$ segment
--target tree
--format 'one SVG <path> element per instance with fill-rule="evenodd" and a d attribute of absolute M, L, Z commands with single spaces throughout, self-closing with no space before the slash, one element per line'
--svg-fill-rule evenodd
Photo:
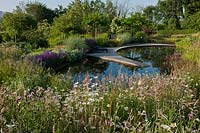
<path fill-rule="evenodd" d="M 62 5 L 58 5 L 58 8 L 54 8 L 56 9 L 54 11 L 57 16 L 61 15 L 65 13 L 66 13 L 67 9 L 65 7 L 64 9 Z"/>
<path fill-rule="evenodd" d="M 200 31 L 200 11 L 196 12 L 195 14 L 191 15 L 188 17 L 186 17 L 188 18 L 184 20 L 183 23 L 183 28 L 188 29 L 193 29 L 199 31 Z"/>
<path fill-rule="evenodd" d="M 147 6 L 146 9 L 145 7 L 143 11 L 147 19 L 148 20 L 152 22 L 156 21 L 155 20 L 155 13 L 156 7 L 154 6 Z"/>
<path fill-rule="evenodd" d="M 98 12 L 92 12 L 94 13 L 90 13 L 86 18 L 85 16 L 84 23 L 85 24 L 91 27 L 91 31 L 92 31 L 94 37 L 96 37 L 98 32 L 99 27 L 102 26 L 106 26 L 108 24 L 107 21 L 108 17 L 103 14 Z"/>
<path fill-rule="evenodd" d="M 111 26 L 110 24 L 111 33 L 115 34 L 121 30 L 121 19 L 117 17 L 115 17 L 112 21 Z"/>
<path fill-rule="evenodd" d="M 181 23 L 180 21 L 183 16 L 183 0 L 160 0 L 158 1 L 157 10 L 157 15 L 160 16 L 156 18 L 161 20 L 159 20 L 159 21 L 167 25 L 168 25 L 169 30 L 170 29 L 181 29 Z"/>
<path fill-rule="evenodd" d="M 107 0 L 106 3 L 105 9 L 105 13 L 107 14 L 110 21 L 112 21 L 117 15 L 117 6 L 115 6 L 111 0 Z"/>
<path fill-rule="evenodd" d="M 183 3 L 185 11 L 186 16 L 192 15 L 199 11 L 200 11 L 200 1 L 198 0 L 183 0 Z"/>
<path fill-rule="evenodd" d="M 85 32 L 84 29 L 83 23 L 83 19 L 85 12 L 84 14 L 83 2 L 82 4 L 81 0 L 75 0 L 71 2 L 66 10 L 67 11 L 63 14 L 59 15 L 59 17 L 54 19 L 54 21 L 50 29 L 50 39 L 52 43 L 54 43 L 64 39 L 70 35 L 73 34 L 80 34 Z"/>
<path fill-rule="evenodd" d="M 50 28 L 50 24 L 46 21 L 48 20 L 43 20 L 43 22 L 39 22 L 37 25 L 37 29 L 35 30 L 29 30 L 25 32 L 24 32 L 27 42 L 29 42 L 31 44 L 32 48 L 36 48 L 45 47 L 45 48 L 49 46 L 48 43 L 47 39 L 49 38 Z"/>
<path fill-rule="evenodd" d="M 137 12 L 132 14 L 131 15 L 131 16 L 127 18 L 125 18 L 123 22 L 122 21 L 124 27 L 125 27 L 126 30 L 130 30 L 132 35 L 132 37 L 134 33 L 138 31 L 142 31 L 144 26 L 145 26 L 146 23 L 147 25 L 146 18 L 142 13 Z"/>
<path fill-rule="evenodd" d="M 24 13 L 18 12 L 16 13 L 8 13 L 3 16 L 2 23 L 2 27 L 3 29 L 10 38 L 16 42 L 18 41 L 22 41 L 24 39 L 23 32 L 24 32 L 31 29 L 35 29 L 36 27 L 36 21 L 34 21 L 34 20 L 31 16 Z"/>
<path fill-rule="evenodd" d="M 41 22 L 46 19 L 49 23 L 53 22 L 54 17 L 56 17 L 57 16 L 55 12 L 52 10 L 46 7 L 47 6 L 43 4 L 38 2 L 36 2 L 32 3 L 26 4 L 26 8 L 25 9 L 28 14 L 32 16 L 33 16 L 33 17 L 37 22 Z"/>

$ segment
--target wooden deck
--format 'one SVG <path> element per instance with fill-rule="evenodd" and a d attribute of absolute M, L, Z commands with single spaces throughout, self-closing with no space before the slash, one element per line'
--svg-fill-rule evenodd
<path fill-rule="evenodd" d="M 104 60 L 111 61 L 119 63 L 130 66 L 137 67 L 142 67 L 149 66 L 145 64 L 140 62 L 129 59 L 124 57 L 117 54 L 117 51 L 124 49 L 130 48 L 143 47 L 153 47 L 157 46 L 162 47 L 162 46 L 167 47 L 175 47 L 175 45 L 173 44 L 133 44 L 135 45 L 130 45 L 119 47 L 103 48 L 98 48 L 98 49 L 103 52 L 90 53 L 86 55 L 89 56 L 99 58 Z"/>

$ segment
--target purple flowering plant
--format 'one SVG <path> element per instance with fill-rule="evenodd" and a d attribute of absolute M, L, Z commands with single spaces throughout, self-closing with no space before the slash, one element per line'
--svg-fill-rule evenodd
<path fill-rule="evenodd" d="M 29 59 L 34 62 L 39 63 L 45 66 L 45 67 L 49 67 L 55 69 L 59 67 L 59 66 L 64 64 L 65 63 L 69 60 L 68 57 L 69 57 L 68 53 L 67 53 L 63 51 L 61 51 L 58 53 L 47 50 L 46 50 L 41 54 L 33 56 L 30 56 Z"/>

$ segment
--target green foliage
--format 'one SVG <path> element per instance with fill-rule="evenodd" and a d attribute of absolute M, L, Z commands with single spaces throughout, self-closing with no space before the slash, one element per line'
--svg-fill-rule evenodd
<path fill-rule="evenodd" d="M 179 51 L 180 50 L 182 52 L 188 49 L 192 44 L 190 38 L 185 38 L 180 41 L 176 43 L 176 45 Z"/>
<path fill-rule="evenodd" d="M 75 0 L 69 4 L 67 12 L 61 15 L 57 18 L 55 18 L 53 25 L 51 28 L 51 33 L 50 42 L 54 43 L 64 39 L 69 36 L 73 34 L 92 34 L 93 37 L 96 37 L 98 33 L 104 32 L 109 30 L 109 26 L 116 13 L 115 7 L 114 6 L 111 1 L 107 1 L 107 3 L 106 4 L 101 1 L 98 0 L 94 1 L 85 1 Z"/>
<path fill-rule="evenodd" d="M 119 32 L 121 29 L 121 20 L 117 17 L 115 17 L 112 21 L 111 26 L 110 24 L 111 33 L 115 34 Z"/>
<path fill-rule="evenodd" d="M 2 88 L 1 90 L 4 94 L 1 96 L 4 101 L 0 107 L 4 119 L 0 119 L 1 127 L 3 131 L 7 129 L 6 126 L 11 126 L 12 131 L 22 131 L 27 132 L 31 131 L 40 132 L 44 130 L 50 132 L 83 132 L 86 130 L 89 132 L 124 132 L 122 131 L 131 132 L 136 132 L 140 131 L 145 132 L 151 131 L 152 132 L 165 132 L 169 131 L 171 132 L 175 131 L 180 132 L 191 131 L 195 131 L 199 129 L 198 118 L 199 114 L 198 109 L 198 101 L 192 98 L 193 93 L 192 89 L 187 85 L 187 78 L 183 76 L 178 76 L 173 78 L 173 83 L 171 77 L 154 77 L 153 79 L 149 77 L 129 79 L 129 86 L 126 86 L 123 80 L 121 79 L 115 82 L 107 83 L 103 83 L 102 87 L 94 86 L 95 92 L 90 92 L 86 91 L 87 87 L 83 87 L 88 83 L 82 84 L 78 84 L 76 88 L 68 93 L 64 90 L 54 91 L 57 89 L 49 87 L 46 91 L 43 87 L 36 87 L 34 92 L 27 92 L 24 87 L 21 86 L 19 90 L 10 90 Z M 56 80 L 56 86 L 59 81 Z M 139 125 L 137 123 L 145 123 Z M 63 77 L 56 77 L 61 79 Z M 4 123 L 5 119 L 7 123 Z"/>
<path fill-rule="evenodd" d="M 172 30 L 179 29 L 180 29 L 181 25 L 180 27 L 180 23 L 178 19 L 176 18 L 170 18 L 168 21 L 168 25 L 167 23 L 168 27 L 166 28 L 171 30 L 172 28 Z"/>
<path fill-rule="evenodd" d="M 160 34 L 170 35 L 177 34 L 189 34 L 196 33 L 196 31 L 192 29 L 186 29 L 182 30 L 158 30 L 157 33 Z"/>
<path fill-rule="evenodd" d="M 35 49 L 40 48 L 48 48 L 49 46 L 48 41 L 47 40 L 43 38 L 38 38 L 40 39 L 35 40 L 33 44 L 32 44 L 34 48 L 37 48 Z"/>
<path fill-rule="evenodd" d="M 180 41 L 176 43 L 177 47 L 177 48 L 181 53 L 182 59 L 188 62 L 189 62 L 190 70 L 188 73 L 188 77 L 187 81 L 191 88 L 194 88 L 195 92 L 195 97 L 197 100 L 200 96 L 200 73 L 198 67 L 199 69 L 200 63 L 200 53 L 199 55 L 200 47 L 200 34 L 198 33 L 193 35 L 189 37 L 191 38 L 185 38 Z M 193 67 L 195 68 L 191 68 L 191 65 L 195 66 Z"/>
<path fill-rule="evenodd" d="M 53 73 L 49 70 L 46 70 L 40 66 L 29 61 L 21 59 L 22 54 L 21 50 L 18 49 L 13 46 L 12 47 L 8 47 L 2 46 L 0 49 L 0 59 L 1 57 L 0 64 L 0 81 L 1 85 L 6 85 L 10 87 L 10 89 L 16 90 L 19 89 L 19 86 L 23 86 L 28 91 L 32 91 L 37 87 L 39 86 L 45 88 L 51 87 L 54 88 L 55 86 L 51 83 L 58 77 L 60 77 L 60 75 Z M 62 84 L 61 88 L 57 88 L 61 90 L 67 88 L 71 85 L 69 84 L 63 80 L 64 81 L 59 81 L 60 84 Z"/>
<path fill-rule="evenodd" d="M 2 27 L 5 32 L 6 33 L 2 35 L 5 36 L 3 35 L 10 37 L 13 41 L 17 42 L 15 41 L 20 41 L 24 40 L 24 36 L 23 35 L 24 32 L 29 30 L 32 29 L 36 28 L 36 24 L 35 20 L 33 20 L 32 16 L 28 15 L 24 13 L 18 12 L 12 14 L 10 13 L 8 13 L 3 16 L 2 23 Z M 5 38 L 7 38 L 6 36 Z"/>
<path fill-rule="evenodd" d="M 169 44 L 174 44 L 178 41 L 179 41 L 186 36 L 184 35 L 179 35 L 179 34 L 171 36 L 172 35 L 166 34 L 154 34 L 156 35 L 151 35 L 149 38 L 150 42 L 154 43 Z"/>
<path fill-rule="evenodd" d="M 184 26 L 183 24 L 182 26 L 182 21 L 187 21 L 189 16 L 190 16 L 198 12 L 200 8 L 199 9 L 200 5 L 198 0 L 159 0 L 156 6 L 149 6 L 147 7 L 143 10 L 149 21 L 154 22 L 158 24 L 163 26 L 162 28 L 160 27 L 159 26 L 158 30 L 165 29 L 180 29 L 184 28 L 187 24 Z"/>
<path fill-rule="evenodd" d="M 68 20 L 66 15 L 64 15 L 66 14 L 62 15 L 58 18 L 55 18 L 53 23 L 51 27 L 50 28 L 50 34 L 49 41 L 51 45 L 55 44 L 55 43 L 60 41 L 66 38 L 69 34 L 70 28 L 71 30 L 70 25 L 69 20 Z"/>
<path fill-rule="evenodd" d="M 124 18 L 114 19 L 117 15 L 117 10 L 111 1 L 107 0 L 106 4 L 99 0 L 86 1 L 74 0 L 65 11 L 61 9 L 57 14 L 63 14 L 55 18 L 51 28 L 48 22 L 52 22 L 54 15 L 46 6 L 35 3 L 30 3 L 26 8 L 27 14 L 18 10 L 12 14 L 6 14 L 2 21 L 2 34 L 3 41 L 29 41 L 18 43 L 4 43 L 0 47 L 0 131 L 5 132 L 111 132 L 198 132 L 200 128 L 199 122 L 200 114 L 199 110 L 200 82 L 200 54 L 199 33 L 179 41 L 184 35 L 192 33 L 199 29 L 199 0 L 189 0 L 185 1 L 171 0 L 160 0 L 157 6 L 148 8 L 144 11 L 145 15 L 141 13 L 134 13 L 130 17 Z M 68 37 L 76 33 L 80 34 L 85 33 L 89 34 L 94 33 L 97 41 L 89 40 L 100 46 L 119 46 L 133 41 L 142 43 L 148 40 L 148 36 L 141 31 L 152 26 L 149 21 L 157 22 L 157 24 L 162 25 L 160 29 L 171 28 L 168 30 L 162 31 L 158 31 L 158 35 L 153 37 L 162 41 L 174 42 L 177 41 L 177 50 L 182 56 L 174 61 L 170 59 L 170 63 L 175 63 L 173 74 L 168 76 L 142 77 L 132 77 L 120 76 L 116 81 L 98 81 L 95 83 L 86 82 L 82 84 L 76 83 L 72 89 L 72 80 L 70 76 L 65 76 L 46 69 L 39 65 L 28 61 L 24 57 L 26 49 L 30 52 L 30 48 L 48 47 L 47 39 L 53 44 L 57 42 L 64 46 L 68 56 L 67 61 L 71 63 L 81 59 L 87 47 L 85 39 L 78 37 Z M 106 31 L 116 33 L 120 31 L 128 31 L 131 33 L 118 34 L 116 40 L 112 39 L 106 34 L 97 34 Z M 183 27 L 190 30 L 170 30 L 172 29 L 180 29 L 180 17 L 183 21 Z M 174 32 L 182 35 L 172 35 Z M 184 6 L 185 13 L 181 12 Z M 96 91 L 87 91 L 91 89 Z"/>
<path fill-rule="evenodd" d="M 156 76 L 152 78 L 147 76 L 141 77 L 128 77 L 120 74 L 117 81 L 110 76 L 108 81 L 104 79 L 102 83 L 98 81 L 94 83 L 87 81 L 82 84 L 76 82 L 72 88 L 71 78 L 58 73 L 56 74 L 32 63 L 21 59 L 22 51 L 13 46 L 9 47 L 0 46 L 0 95 L 1 99 L 0 106 L 1 113 L 0 122 L 1 131 L 6 132 L 86 132 L 173 132 L 198 132 L 200 127 L 199 122 L 200 113 L 199 108 L 200 83 L 199 66 L 196 61 L 187 59 L 187 62 L 180 60 L 174 62 L 171 59 L 170 61 L 177 64 L 174 68 L 173 75 Z M 182 55 L 187 54 L 191 54 L 192 50 L 199 49 L 199 34 L 195 34 L 189 39 L 185 39 L 177 44 L 179 49 L 181 47 Z M 88 91 L 90 86 L 92 91 Z"/>
<path fill-rule="evenodd" d="M 154 13 L 156 9 L 156 8 L 157 7 L 153 6 L 149 5 L 151 6 L 147 6 L 143 11 L 145 15 L 148 20 L 149 21 L 153 22 L 154 20 L 155 13 Z"/>
<path fill-rule="evenodd" d="M 89 26 L 90 30 L 88 31 L 91 31 L 94 37 L 96 37 L 98 32 L 98 30 L 101 26 L 105 26 L 108 25 L 107 20 L 107 16 L 104 15 L 104 14 L 97 12 L 94 12 L 90 13 L 86 18 L 85 16 L 84 21 L 83 23 Z"/>
<path fill-rule="evenodd" d="M 192 38 L 186 38 L 176 43 L 177 47 L 182 53 L 183 58 L 187 60 L 192 61 L 192 62 L 200 64 L 200 58 L 199 49 L 200 51 L 199 46 L 200 45 L 199 42 L 200 38 L 196 38 L 198 39 L 196 40 L 194 40 L 194 37 L 190 37 Z M 199 37 L 199 33 L 198 33 L 195 35 L 193 36 L 197 36 Z M 194 44 L 191 42 L 195 42 Z"/>
<path fill-rule="evenodd" d="M 193 30 L 200 31 L 200 16 L 199 18 L 200 14 L 200 11 L 198 11 L 198 12 L 190 16 L 186 19 L 183 21 L 183 28 L 185 28 Z"/>
<path fill-rule="evenodd" d="M 139 43 L 144 43 L 148 42 L 148 38 L 147 34 L 143 33 L 145 32 L 137 31 L 139 32 L 136 32 L 133 38 L 134 42 Z"/>
<path fill-rule="evenodd" d="M 53 26 L 52 24 L 50 35 L 51 33 L 50 39 L 55 39 L 55 41 L 53 42 L 59 41 L 64 39 L 68 36 L 72 34 L 81 33 L 83 32 L 82 20 L 83 18 L 82 2 L 78 0 L 71 3 L 68 8 L 68 11 L 61 15 L 57 18 L 54 19 Z"/>
<path fill-rule="evenodd" d="M 69 5 L 68 10 L 67 12 L 61 15 L 57 18 L 55 18 L 53 23 L 50 29 L 50 36 L 49 41 L 53 44 L 62 40 L 73 34 L 77 34 L 78 33 L 82 34 L 84 30 L 83 29 L 82 20 L 83 22 L 83 10 L 81 1 L 78 0 L 73 2 Z"/>
<path fill-rule="evenodd" d="M 183 1 L 183 3 L 185 7 L 185 12 L 186 16 L 189 16 L 194 14 L 199 11 L 200 11 L 200 2 L 197 0 L 187 0 Z"/>
<path fill-rule="evenodd" d="M 31 45 L 32 50 L 33 49 L 44 48 L 48 48 L 49 46 L 47 39 L 46 39 L 42 33 L 37 30 L 30 30 L 24 33 L 26 37 L 27 43 L 28 41 Z"/>
<path fill-rule="evenodd" d="M 131 16 L 122 20 L 122 24 L 124 28 L 125 29 L 131 31 L 132 35 L 135 33 L 133 32 L 142 31 L 143 27 L 145 27 L 146 23 L 147 25 L 146 18 L 142 13 L 137 12 L 132 14 L 131 15 Z"/>
<path fill-rule="evenodd" d="M 130 43 L 134 40 L 133 39 L 130 33 L 120 33 L 122 34 L 117 34 L 117 38 L 116 39 L 121 45 Z"/>
<path fill-rule="evenodd" d="M 70 36 L 70 37 L 62 41 L 62 44 L 65 45 L 65 50 L 68 51 L 79 50 L 83 50 L 87 49 L 87 46 L 85 42 L 85 39 L 78 37 L 74 36 Z"/>
<path fill-rule="evenodd" d="M 38 2 L 32 2 L 34 3 L 29 2 L 31 3 L 26 4 L 25 10 L 27 13 L 28 14 L 32 16 L 33 16 L 34 19 L 38 22 L 42 22 L 43 20 L 47 20 L 49 23 L 53 22 L 54 17 L 56 17 L 56 15 L 54 11 L 46 7 L 47 6 L 43 4 Z"/>
<path fill-rule="evenodd" d="M 24 32 L 24 35 L 26 39 L 26 41 L 30 43 L 32 47 L 32 49 L 44 48 L 48 48 L 49 46 L 48 40 L 47 40 L 49 36 L 50 30 L 50 26 L 47 21 L 48 20 L 44 20 L 44 21 L 38 23 L 37 28 L 36 30 L 30 30 L 26 32 Z"/>
<path fill-rule="evenodd" d="M 158 1 L 156 13 L 156 17 L 158 20 L 158 22 L 161 22 L 167 25 L 169 27 L 167 27 L 168 29 L 172 28 L 175 29 L 179 29 L 181 28 L 180 17 L 181 16 L 183 16 L 183 9 L 184 5 L 182 1 L 178 0 L 166 0 L 162 1 Z"/>
<path fill-rule="evenodd" d="M 109 35 L 106 33 L 102 34 L 99 34 L 96 38 L 97 45 L 100 46 L 104 47 L 108 46 Z"/>

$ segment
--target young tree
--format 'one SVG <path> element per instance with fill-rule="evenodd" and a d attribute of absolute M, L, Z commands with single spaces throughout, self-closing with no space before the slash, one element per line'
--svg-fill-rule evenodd
<path fill-rule="evenodd" d="M 138 31 L 142 31 L 144 26 L 145 26 L 146 23 L 147 25 L 146 18 L 142 13 L 137 12 L 132 14 L 131 15 L 131 16 L 127 18 L 125 18 L 123 22 L 123 26 L 124 26 L 126 30 L 130 30 L 132 35 L 132 37 L 134 33 Z"/>
<path fill-rule="evenodd" d="M 36 27 L 36 21 L 34 21 L 34 20 L 31 16 L 24 13 L 18 12 L 13 14 L 12 13 L 8 13 L 3 16 L 2 23 L 2 27 L 3 29 L 10 38 L 15 41 L 15 42 L 20 41 L 24 39 L 23 36 L 23 32 L 24 32 L 31 29 L 35 29 Z"/>
<path fill-rule="evenodd" d="M 106 26 L 108 24 L 107 21 L 108 20 L 107 16 L 104 15 L 104 14 L 96 12 L 92 12 L 94 13 L 90 13 L 86 18 L 85 16 L 84 23 L 85 24 L 89 26 L 90 26 L 91 30 L 93 34 L 91 34 L 95 37 L 97 36 L 98 30 L 101 26 Z"/>

